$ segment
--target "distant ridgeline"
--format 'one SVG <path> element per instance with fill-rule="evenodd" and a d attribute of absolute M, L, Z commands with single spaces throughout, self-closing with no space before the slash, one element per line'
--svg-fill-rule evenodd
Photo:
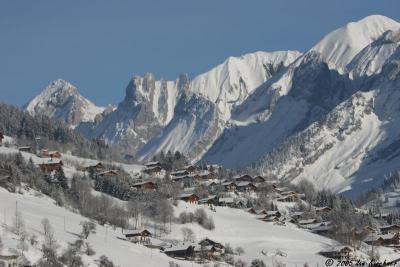
<path fill-rule="evenodd" d="M 118 155 L 110 147 L 100 140 L 87 140 L 80 134 L 62 122 L 56 121 L 44 115 L 39 115 L 32 116 L 28 113 L 16 107 L 8 105 L 4 103 L 0 103 L 0 132 L 17 139 L 18 145 L 30 146 L 35 149 L 37 146 L 64 151 L 70 151 L 75 155 L 91 158 L 106 159 L 112 158 L 119 159 Z"/>

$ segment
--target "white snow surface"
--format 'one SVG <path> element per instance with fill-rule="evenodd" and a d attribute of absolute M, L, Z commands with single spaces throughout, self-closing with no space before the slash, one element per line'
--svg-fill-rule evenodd
<path fill-rule="evenodd" d="M 340 71 L 344 71 L 346 66 L 361 50 L 381 36 L 385 32 L 389 30 L 395 30 L 400 29 L 400 23 L 397 22 L 387 17 L 380 15 L 371 15 L 356 22 L 352 22 L 328 34 L 311 49 L 311 51 L 315 51 L 321 53 L 324 59 L 333 64 Z"/>

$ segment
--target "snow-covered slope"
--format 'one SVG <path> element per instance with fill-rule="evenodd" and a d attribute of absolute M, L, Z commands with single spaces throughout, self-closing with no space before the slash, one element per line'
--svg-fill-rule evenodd
<path fill-rule="evenodd" d="M 338 70 L 343 71 L 346 66 L 361 50 L 381 36 L 385 32 L 389 30 L 395 30 L 400 29 L 400 23 L 381 15 L 371 15 L 356 22 L 352 22 L 328 34 L 311 49 L 311 51 L 319 52 L 325 60 L 334 65 Z"/>
<path fill-rule="evenodd" d="M 42 233 L 41 220 L 44 218 L 48 218 L 54 230 L 55 237 L 61 246 L 60 252 L 67 247 L 68 242 L 74 242 L 81 231 L 80 222 L 89 220 L 88 219 L 56 205 L 53 200 L 45 196 L 39 197 L 34 191 L 23 194 L 12 194 L 0 187 L 0 208 L 2 212 L 0 216 L 1 223 L 5 222 L 8 227 L 12 225 L 12 215 L 15 211 L 16 200 L 18 203 L 18 208 L 25 222 L 26 229 L 38 236 L 39 241 L 43 239 Z M 173 260 L 163 253 L 156 249 L 151 250 L 141 245 L 131 243 L 122 239 L 121 229 L 115 229 L 96 224 L 96 233 L 89 236 L 88 241 L 96 253 L 93 257 L 84 257 L 85 262 L 89 267 L 99 266 L 93 261 L 102 255 L 106 255 L 110 259 L 118 266 L 122 267 L 141 266 L 145 267 L 164 266 L 168 266 L 169 261 L 173 261 L 184 267 L 195 266 L 201 266 L 185 261 Z M 18 241 L 9 233 L 4 230 L 3 226 L 0 226 L 0 232 L 4 245 L 8 248 L 17 248 Z M 42 254 L 39 246 L 38 248 L 30 248 L 25 254 L 28 259 L 32 262 L 38 261 Z M 65 230 L 64 227 L 64 219 L 65 221 Z"/>
<path fill-rule="evenodd" d="M 32 115 L 39 114 L 44 114 L 50 117 L 64 122 L 74 127 L 80 123 L 83 122 L 93 121 L 96 115 L 103 112 L 104 108 L 97 106 L 79 94 L 77 88 L 66 81 L 59 79 L 49 84 L 39 95 L 35 97 L 23 107 Z"/>

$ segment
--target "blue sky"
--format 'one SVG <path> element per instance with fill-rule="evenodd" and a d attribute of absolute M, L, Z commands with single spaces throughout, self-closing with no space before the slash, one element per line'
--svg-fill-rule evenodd
<path fill-rule="evenodd" d="M 15 105 L 21 105 L 37 94 L 52 80 L 62 77 L 77 86 L 82 95 L 101 105 L 118 103 L 124 96 L 124 90 L 131 76 L 152 72 L 159 78 L 174 79 L 181 73 L 186 72 L 192 77 L 209 69 L 231 55 L 236 56 L 253 51 L 294 50 L 305 51 L 327 33 L 347 23 L 372 14 L 382 14 L 400 22 L 400 1 L 379 1 L 359 0 L 355 1 L 287 0 L 268 1 L 264 0 L 239 1 L 233 0 L 204 0 L 200 1 L 170 0 L 117 1 L 37 0 L 33 1 L 5 0 L 0 2 L 0 100 Z"/>

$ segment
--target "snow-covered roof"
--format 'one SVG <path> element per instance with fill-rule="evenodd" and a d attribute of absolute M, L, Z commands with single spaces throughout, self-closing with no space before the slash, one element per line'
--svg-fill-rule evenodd
<path fill-rule="evenodd" d="M 220 198 L 219 201 L 221 203 L 234 203 L 234 199 L 229 197 L 225 198 Z"/>
<path fill-rule="evenodd" d="M 152 233 L 146 229 L 137 229 L 135 230 L 125 230 L 123 234 L 126 235 L 137 235 L 142 233 L 146 231 L 150 233 Z"/>

